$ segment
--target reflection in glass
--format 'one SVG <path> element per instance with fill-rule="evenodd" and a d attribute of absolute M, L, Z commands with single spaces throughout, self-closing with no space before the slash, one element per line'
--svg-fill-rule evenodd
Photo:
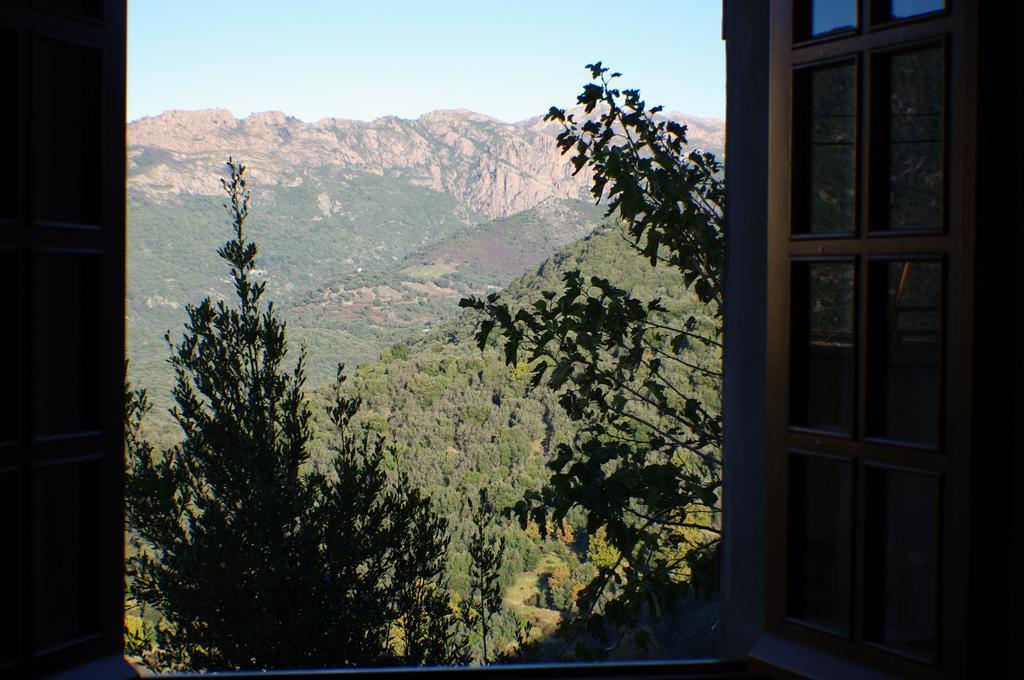
<path fill-rule="evenodd" d="M 848 630 L 850 619 L 850 589 L 852 469 L 849 463 L 811 456 L 792 455 L 790 459 L 788 563 L 787 570 L 787 615 L 843 634 Z"/>
<path fill-rule="evenodd" d="M 796 121 L 797 162 L 801 164 L 803 176 L 795 188 L 794 205 L 794 231 L 818 233 L 852 232 L 854 228 L 855 141 L 855 66 L 847 65 L 814 69 L 801 75 L 798 85 L 803 113 Z"/>
<path fill-rule="evenodd" d="M 99 547 L 96 533 L 99 491 L 99 462 L 38 465 L 32 475 L 33 575 L 32 593 L 33 621 L 33 648 L 42 649 L 95 632 L 98 627 L 98 604 Z"/>
<path fill-rule="evenodd" d="M 888 82 L 888 201 L 887 228 L 895 230 L 939 230 L 942 226 L 943 162 L 944 61 L 942 49 L 937 47 L 893 56 L 888 59 L 887 72 L 884 77 Z"/>
<path fill-rule="evenodd" d="M 945 6 L 944 0 L 892 0 L 890 14 L 891 18 L 896 19 L 901 19 L 929 13 L 943 10 Z"/>
<path fill-rule="evenodd" d="M 793 399 L 791 406 L 791 425 L 849 433 L 852 425 L 852 396 L 854 376 L 854 335 L 853 264 L 843 262 L 831 263 L 796 263 L 793 276 L 793 323 L 792 366 L 794 373 L 792 381 Z"/>
<path fill-rule="evenodd" d="M 865 638 L 904 653 L 924 658 L 931 658 L 935 651 L 938 574 L 937 566 L 939 533 L 938 500 L 939 486 L 937 478 L 909 473 L 871 469 L 867 473 L 868 524 L 866 528 L 868 577 L 865 593 Z"/>
<path fill-rule="evenodd" d="M 0 559 L 0 665 L 15 658 L 17 654 L 18 609 L 18 559 L 20 552 L 16 549 L 7 549 Z M 18 540 L 17 522 L 19 517 L 18 506 L 18 472 L 12 471 L 0 474 L 0 531 L 4 541 L 10 546 Z"/>
<path fill-rule="evenodd" d="M 36 254 L 33 261 L 32 290 L 33 301 L 32 320 L 33 348 L 33 428 L 35 436 L 63 434 L 99 429 L 99 387 L 100 383 L 99 350 L 100 321 L 99 296 L 100 265 L 98 256 L 66 253 Z"/>
<path fill-rule="evenodd" d="M 873 365 L 885 371 L 872 396 L 873 409 L 869 422 L 869 430 L 872 435 L 912 443 L 935 446 L 939 437 L 941 332 L 942 322 L 942 282 L 941 265 L 937 262 L 906 262 L 873 263 L 871 273 L 871 309 L 873 325 L 879 332 L 872 331 Z"/>
<path fill-rule="evenodd" d="M 857 0 L 811 0 L 810 5 L 810 34 L 815 37 L 837 32 L 841 32 L 855 29 L 857 25 Z"/>

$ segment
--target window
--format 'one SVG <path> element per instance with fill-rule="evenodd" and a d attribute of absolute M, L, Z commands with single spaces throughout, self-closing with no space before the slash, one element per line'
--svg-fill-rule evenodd
<path fill-rule="evenodd" d="M 749 396 L 733 420 L 757 422 L 767 404 L 767 438 L 732 440 L 767 457 L 768 511 L 764 590 L 728 590 L 767 602 L 767 635 L 782 638 L 785 662 L 809 649 L 819 675 L 829 674 L 843 658 L 897 674 L 953 677 L 1001 666 L 1011 654 L 1009 634 L 993 613 L 1005 612 L 1018 593 L 1019 537 L 1010 494 L 1019 467 L 1021 398 L 1019 361 L 1006 363 L 989 349 L 1020 349 L 1020 320 L 1005 312 L 1021 304 L 1020 278 L 1013 270 L 1024 228 L 995 201 L 973 203 L 975 196 L 1003 199 L 1023 182 L 1016 153 L 1007 153 L 1016 175 L 975 174 L 971 131 L 988 160 L 1014 142 L 977 121 L 1019 123 L 1019 111 L 991 62 L 1009 53 L 1018 60 L 1010 86 L 1019 84 L 1019 4 L 986 4 L 980 64 L 967 49 L 979 43 L 976 4 L 965 0 L 773 0 L 771 163 L 762 174 L 745 175 L 747 187 L 771 176 L 767 342 L 755 344 L 768 349 L 767 397 Z M 122 0 L 7 0 L 0 5 L 0 195 L 0 283 L 7 299 L 0 347 L 0 530 L 6 541 L 0 562 L 0 677 L 25 677 L 92 665 L 94 677 L 132 676 L 120 656 L 123 612 L 120 405 L 123 348 L 124 4 Z M 1018 387 L 1013 401 L 989 396 L 981 405 L 1000 407 L 971 419 L 972 360 L 979 375 L 1010 368 L 994 382 Z M 747 677 L 745 663 L 644 665 L 644 676 Z M 57 101 L 92 111 L 51 139 L 34 125 L 33 109 Z M 738 172 L 766 141 L 759 128 L 733 125 Z M 1006 296 L 984 307 L 1005 315 L 985 326 L 1008 335 L 976 336 L 973 305 L 981 295 Z M 531 668 L 533 677 L 628 676 L 628 668 Z M 733 204 L 736 232 L 755 240 L 763 233 L 756 209 Z M 734 27 L 753 15 L 755 34 L 767 25 L 767 13 L 756 3 L 729 3 Z M 756 527 L 762 513 L 731 485 L 741 521 Z M 34 419 L 35 404 L 50 395 L 61 405 L 57 420 Z M 49 205 L 44 189 L 59 187 L 66 172 L 71 192 Z M 975 534 L 966 514 L 1005 522 Z M 731 41 L 750 62 L 762 56 L 737 33 Z M 76 62 L 65 72 L 36 62 L 62 56 Z M 734 291 L 760 285 L 733 267 Z M 725 553 L 726 563 L 761 562 L 755 554 Z M 825 86 L 843 94 L 814 106 L 815 93 Z M 69 348 L 58 371 L 43 353 Z M 46 584 L 58 584 L 63 606 L 56 608 Z M 1003 427 L 1003 434 L 971 433 L 983 426 Z M 977 651 L 1005 655 L 985 665 Z M 81 138 L 83 129 L 101 137 L 98 146 Z M 993 493 L 979 498 L 969 480 Z M 980 444 L 1009 444 L 995 454 Z M 82 77 L 104 92 L 80 88 Z M 743 623 L 760 632 L 758 615 Z M 486 669 L 463 675 L 502 675 Z M 975 98 L 975 75 L 985 96 Z"/>
<path fill-rule="evenodd" d="M 964 98 L 966 53 L 963 2 L 948 10 L 942 2 L 774 2 L 769 236 L 767 462 L 768 488 L 767 544 L 785 545 L 784 556 L 765 565 L 768 633 L 899 674 L 956 673 L 964 662 L 962 630 L 953 624 L 965 604 L 963 589 L 955 586 L 963 567 L 965 528 L 952 511 L 967 482 L 956 471 L 969 461 L 970 445 L 956 412 L 966 406 L 958 395 L 971 376 L 956 358 L 969 352 L 970 335 L 953 322 L 969 298 L 969 261 L 964 252 L 974 226 L 969 212 L 955 209 L 971 179 L 966 146 L 950 144 L 951 130 L 969 127 L 974 112 Z"/>

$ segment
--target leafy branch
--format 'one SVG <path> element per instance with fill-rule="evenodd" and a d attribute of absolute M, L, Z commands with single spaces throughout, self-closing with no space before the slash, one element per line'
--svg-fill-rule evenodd
<path fill-rule="evenodd" d="M 557 447 L 546 486 L 528 494 L 511 509 L 524 527 L 532 520 L 543 529 L 550 519 L 556 526 L 572 509 L 582 509 L 590 536 L 601 532 L 619 555 L 613 565 L 604 565 L 582 592 L 577 616 L 562 626 L 568 641 L 577 640 L 577 656 L 608 652 L 607 623 L 621 630 L 635 624 L 645 612 L 669 611 L 688 593 L 714 590 L 714 558 L 720 537 L 721 441 L 720 389 L 723 242 L 721 165 L 712 154 L 687 150 L 686 126 L 658 115 L 662 107 L 647 107 L 637 90 L 614 87 L 619 76 L 599 63 L 587 65 L 592 79 L 577 98 L 586 118 L 553 107 L 544 120 L 560 122 L 564 128 L 555 141 L 564 155 L 569 153 L 576 173 L 591 172 L 591 194 L 621 225 L 624 237 L 651 266 L 666 265 L 678 272 L 681 285 L 693 293 L 692 313 L 680 322 L 658 299 L 643 301 L 604 278 L 584 276 L 578 269 L 564 272 L 560 291 L 544 290 L 532 304 L 511 308 L 499 294 L 465 299 L 459 303 L 482 314 L 475 340 L 482 351 L 495 333 L 507 365 L 528 364 L 534 385 L 556 390 L 561 408 L 582 427 L 574 442 Z M 597 653 L 582 642 L 581 636 L 598 642 Z"/>

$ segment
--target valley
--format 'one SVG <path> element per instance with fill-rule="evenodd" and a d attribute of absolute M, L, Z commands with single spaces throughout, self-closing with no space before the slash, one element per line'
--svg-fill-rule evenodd
<path fill-rule="evenodd" d="M 218 300 L 231 292 L 215 251 L 228 234 L 219 181 L 228 155 L 249 165 L 251 177 L 251 235 L 261 247 L 260 262 L 270 295 L 288 323 L 293 347 L 306 346 L 311 385 L 329 381 L 339 360 L 351 367 L 376 358 L 381 350 L 402 339 L 422 334 L 457 312 L 460 296 L 497 290 L 559 250 L 591 232 L 602 221 L 603 210 L 591 203 L 585 172 L 574 176 L 569 159 L 560 155 L 553 141 L 559 127 L 540 116 L 512 124 L 463 110 L 429 112 L 414 121 L 388 117 L 369 122 L 326 119 L 308 124 L 279 112 L 259 113 L 238 121 L 226 110 L 173 111 L 129 123 L 128 244 L 128 319 L 130 375 L 150 386 L 158 402 L 170 386 L 164 335 L 181 327 L 184 306 L 209 295 Z M 690 124 L 693 146 L 720 152 L 724 137 L 724 121 L 669 115 Z"/>
<path fill-rule="evenodd" d="M 291 364 L 304 349 L 310 402 L 323 407 L 337 363 L 345 363 L 349 390 L 364 401 L 355 426 L 386 435 L 395 446 L 387 461 L 390 470 L 402 470 L 450 523 L 452 541 L 446 571 L 455 592 L 468 592 L 467 522 L 464 501 L 485 488 L 497 508 L 506 508 L 545 483 L 557 445 L 573 441 L 579 427 L 563 413 L 557 392 L 531 385 L 526 365 L 508 367 L 493 340 L 480 351 L 473 338 L 480 318 L 459 308 L 460 298 L 497 292 L 514 307 L 532 305 L 544 290 L 558 290 L 566 270 L 607 278 L 642 300 L 660 298 L 671 315 L 713 325 L 674 267 L 652 267 L 628 245 L 621 228 L 589 199 L 589 178 L 576 174 L 553 142 L 559 128 L 536 117 L 513 125 L 466 111 L 437 111 L 412 121 L 387 117 L 368 123 L 330 119 L 308 124 L 275 112 L 236 120 L 227 111 L 169 112 L 131 123 L 128 205 L 128 328 L 131 383 L 149 390 L 156 405 L 147 429 L 155 441 L 167 445 L 180 436 L 167 412 L 172 381 L 165 332 L 173 343 L 181 334 L 185 306 L 205 298 L 231 299 L 230 279 L 216 251 L 229 235 L 218 178 L 229 155 L 251 167 L 250 237 L 260 246 L 257 275 L 267 282 L 267 295 L 287 325 Z M 510 645 L 516 625 L 529 621 L 536 637 L 549 638 L 574 605 L 575 592 L 594 575 L 589 537 L 579 516 L 566 517 L 573 541 L 545 538 L 502 517 L 498 529 L 509 549 L 500 574 L 506 597 L 498 638 Z M 692 119 L 693 146 L 721 153 L 723 121 Z M 714 388 L 679 373 L 717 407 Z M 704 350 L 688 349 L 680 356 L 698 362 L 718 361 Z M 704 606 L 700 626 L 711 615 Z"/>

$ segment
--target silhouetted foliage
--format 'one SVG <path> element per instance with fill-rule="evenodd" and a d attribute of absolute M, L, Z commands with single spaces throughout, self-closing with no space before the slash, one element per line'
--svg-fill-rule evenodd
<path fill-rule="evenodd" d="M 493 330 L 498 329 L 507 365 L 529 364 L 533 385 L 559 391 L 559 404 L 579 428 L 573 441 L 559 444 L 548 481 L 540 491 L 528 490 L 514 509 L 524 530 L 532 520 L 543 532 L 552 518 L 556 526 L 573 511 L 583 510 L 587 534 L 607 542 L 606 560 L 595 563 L 599 571 L 576 598 L 576 613 L 562 627 L 580 659 L 607 654 L 609 636 L 617 630 L 619 640 L 645 615 L 662 616 L 695 592 L 714 590 L 714 560 L 719 537 L 721 416 L 720 411 L 720 320 L 722 313 L 721 275 L 723 256 L 721 166 L 710 153 L 686 152 L 686 126 L 658 117 L 660 107 L 647 108 L 638 91 L 613 88 L 618 75 L 598 63 L 588 66 L 594 83 L 586 84 L 578 99 L 590 117 L 582 122 L 554 107 L 545 118 L 564 124 L 557 141 L 564 154 L 572 151 L 575 170 L 592 172 L 592 195 L 620 220 L 624 237 L 652 268 L 660 264 L 675 268 L 706 309 L 687 318 L 673 317 L 660 299 L 641 300 L 606 278 L 583 276 L 577 268 L 563 272 L 561 290 L 545 290 L 529 305 L 510 303 L 500 293 L 459 303 L 485 315 L 476 337 L 483 350 Z M 601 645 L 587 645 L 583 639 L 600 639 Z"/>
<path fill-rule="evenodd" d="M 384 463 L 389 450 L 379 433 L 354 430 L 351 422 L 362 402 L 343 395 L 341 366 L 329 406 L 328 465 L 314 465 L 312 415 L 304 393 L 303 355 L 290 373 L 282 368 L 287 357 L 286 326 L 276 317 L 272 303 L 263 304 L 264 282 L 253 279 L 257 249 L 243 232 L 250 205 L 243 166 L 228 160 L 229 180 L 223 181 L 234 235 L 217 253 L 229 264 L 237 303 L 204 301 L 186 307 L 188 321 L 177 345 L 167 336 L 175 378 L 173 415 L 185 439 L 157 454 L 142 432 L 143 419 L 150 406 L 144 391 L 128 391 L 126 416 L 127 516 L 134 553 L 128 560 L 129 598 L 159 620 L 127 636 L 131 650 L 156 669 L 316 668 L 352 665 L 465 663 L 466 657 L 443 568 L 448 542 L 447 524 L 403 474 L 387 474 Z"/>

